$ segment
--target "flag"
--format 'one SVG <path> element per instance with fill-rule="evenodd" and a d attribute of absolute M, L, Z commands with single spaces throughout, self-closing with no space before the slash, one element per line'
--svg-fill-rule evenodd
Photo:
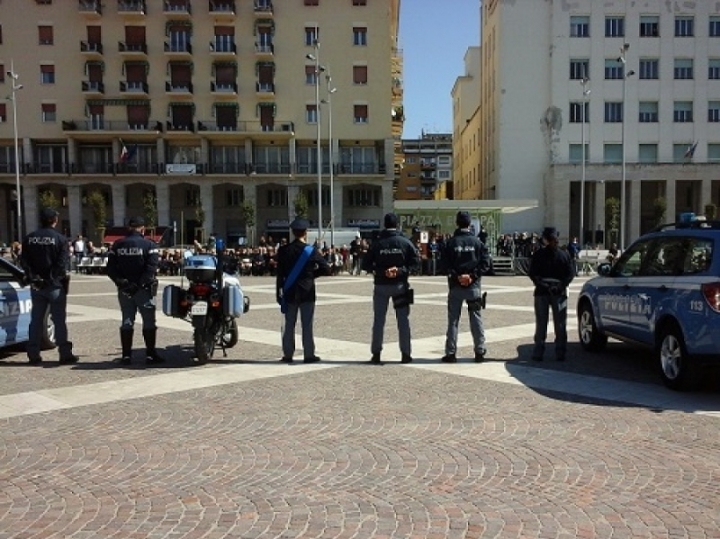
<path fill-rule="evenodd" d="M 684 155 L 684 158 L 692 159 L 694 156 L 695 151 L 698 144 L 698 142 L 695 142 L 695 143 L 688 147 L 688 148 Z"/>
<path fill-rule="evenodd" d="M 122 140 L 120 140 L 121 148 L 119 159 L 121 163 L 127 162 L 129 153 L 128 149 Z"/>

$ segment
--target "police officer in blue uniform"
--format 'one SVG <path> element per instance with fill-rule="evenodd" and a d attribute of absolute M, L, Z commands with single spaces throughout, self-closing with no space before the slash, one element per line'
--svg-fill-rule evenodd
<path fill-rule="evenodd" d="M 412 302 L 412 292 L 409 287 L 408 278 L 411 272 L 416 271 L 420 265 L 420 255 L 412 243 L 398 228 L 398 218 L 394 213 L 388 213 L 384 218 L 384 229 L 372 244 L 363 261 L 362 270 L 374 274 L 373 308 L 374 314 L 371 348 L 372 357 L 370 363 L 381 364 L 381 353 L 383 345 L 383 337 L 388 305 L 392 298 L 395 311 L 399 335 L 399 345 L 402 356 L 401 363 L 412 363 L 411 348 L 411 335 L 409 319 L 409 307 Z"/>
<path fill-rule="evenodd" d="M 60 364 L 70 364 L 78 362 L 78 357 L 72 353 L 72 344 L 68 339 L 66 320 L 67 296 L 69 284 L 68 264 L 69 260 L 68 240 L 64 235 L 55 230 L 58 220 L 58 212 L 51 208 L 43 208 L 40 213 L 41 228 L 29 234 L 23 239 L 20 263 L 26 273 L 26 280 L 31 286 L 32 309 L 29 330 L 29 339 L 26 350 L 30 364 L 37 365 L 42 362 L 41 352 L 43 329 L 48 308 L 54 324 L 56 341 L 59 351 Z"/>
<path fill-rule="evenodd" d="M 470 230 L 471 216 L 466 212 L 458 212 L 456 216 L 457 228 L 453 236 L 446 243 L 442 257 L 447 275 L 449 288 L 448 295 L 448 324 L 446 336 L 445 351 L 442 361 L 448 363 L 457 363 L 456 356 L 458 329 L 463 303 L 467 304 L 470 327 L 474 345 L 474 358 L 476 362 L 482 362 L 486 353 L 484 330 L 481 315 L 483 299 L 481 295 L 481 277 L 489 268 L 489 257 L 485 244 Z"/>
<path fill-rule="evenodd" d="M 315 353 L 315 346 L 313 332 L 313 322 L 316 297 L 315 280 L 318 276 L 331 275 L 331 268 L 325 259 L 315 247 L 307 245 L 306 241 L 309 224 L 307 220 L 297 217 L 290 225 L 295 240 L 290 243 L 279 247 L 277 254 L 276 297 L 283 310 L 284 322 L 282 333 L 283 362 L 292 363 L 295 350 L 295 328 L 299 311 L 301 319 L 304 362 L 309 364 L 321 360 Z M 301 264 L 296 273 L 294 282 L 287 282 L 297 264 Z M 308 247 L 308 255 L 301 261 L 301 256 Z"/>
<path fill-rule="evenodd" d="M 144 237 L 144 221 L 142 217 L 132 217 L 129 222 L 129 232 L 125 237 L 115 241 L 109 251 L 108 256 L 107 273 L 118 289 L 118 298 L 122 315 L 122 322 L 120 328 L 120 337 L 122 349 L 121 362 L 126 365 L 131 363 L 135 319 L 139 310 L 142 320 L 142 333 L 146 348 L 146 363 L 162 363 L 165 359 L 156 352 L 156 299 L 158 282 L 156 276 L 159 263 L 159 253 L 157 245 L 152 241 Z"/>
<path fill-rule="evenodd" d="M 552 309 L 555 335 L 555 353 L 557 361 L 564 361 L 566 356 L 567 342 L 567 288 L 575 276 L 573 265 L 570 256 L 566 251 L 559 248 L 559 233 L 554 227 L 547 227 L 543 230 L 542 235 L 545 245 L 532 255 L 528 275 L 535 285 L 534 296 L 534 306 L 536 326 L 532 360 L 543 361 L 549 316 L 549 309 Z"/>

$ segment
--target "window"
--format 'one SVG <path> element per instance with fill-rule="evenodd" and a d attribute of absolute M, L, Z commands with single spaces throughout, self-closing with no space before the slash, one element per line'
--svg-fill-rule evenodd
<path fill-rule="evenodd" d="M 40 65 L 41 75 L 41 84 L 55 84 L 55 72 L 54 65 Z"/>
<path fill-rule="evenodd" d="M 681 79 L 693 79 L 693 59 L 677 58 L 674 61 L 674 79 L 678 80 Z"/>
<path fill-rule="evenodd" d="M 354 123 L 368 123 L 368 105 L 354 105 Z"/>
<path fill-rule="evenodd" d="M 319 0 L 304 0 L 304 5 L 307 6 L 318 6 L 319 4 Z"/>
<path fill-rule="evenodd" d="M 352 5 L 355 6 L 366 6 L 367 4 L 366 0 L 352 0 Z"/>
<path fill-rule="evenodd" d="M 589 120 L 589 102 L 570 102 L 570 114 L 569 119 L 570 123 L 582 123 L 583 121 L 587 123 Z"/>
<path fill-rule="evenodd" d="M 708 154 L 707 155 L 708 162 L 713 162 L 717 163 L 720 162 L 720 144 L 707 144 L 707 150 Z"/>
<path fill-rule="evenodd" d="M 42 122 L 56 122 L 56 104 L 41 103 Z"/>
<path fill-rule="evenodd" d="M 659 37 L 659 16 L 640 16 L 640 26 L 639 31 L 640 37 Z"/>
<path fill-rule="evenodd" d="M 622 163 L 622 144 L 604 144 L 604 163 Z"/>
<path fill-rule="evenodd" d="M 658 122 L 658 102 L 639 102 L 639 123 L 654 123 Z"/>
<path fill-rule="evenodd" d="M 638 151 L 638 159 L 639 163 L 657 163 L 658 149 L 658 144 L 640 144 Z"/>
<path fill-rule="evenodd" d="M 605 22 L 605 37 L 624 37 L 625 34 L 624 29 L 624 17 L 606 17 Z"/>
<path fill-rule="evenodd" d="M 673 121 L 677 123 L 684 123 L 693 122 L 693 102 L 689 101 L 675 101 L 674 104 L 673 117 Z"/>
<path fill-rule="evenodd" d="M 570 37 L 589 37 L 589 16 L 571 16 L 570 19 Z"/>
<path fill-rule="evenodd" d="M 709 37 L 720 37 L 720 17 L 716 16 L 711 16 L 709 19 Z"/>
<path fill-rule="evenodd" d="M 692 142 L 688 143 L 674 144 L 673 147 L 673 163 L 685 163 L 692 158 L 691 152 L 693 152 L 693 145 L 695 145 Z"/>
<path fill-rule="evenodd" d="M 0 64 L 0 83 L 4 83 L 5 81 L 5 68 L 3 64 Z"/>
<path fill-rule="evenodd" d="M 2 39 L 2 25 L 0 25 L 0 42 L 1 44 L 3 40 Z"/>
<path fill-rule="evenodd" d="M 185 192 L 185 207 L 201 207 L 201 195 L 199 187 L 188 187 Z"/>
<path fill-rule="evenodd" d="M 307 104 L 305 114 L 306 122 L 310 124 L 317 124 L 318 120 L 317 109 L 316 105 L 312 104 Z"/>
<path fill-rule="evenodd" d="M 441 170 L 439 171 L 438 172 L 438 178 L 441 179 L 448 179 L 450 176 L 450 171 Z"/>
<path fill-rule="evenodd" d="M 589 72 L 589 59 L 570 59 L 570 80 L 581 80 L 586 77 Z"/>
<path fill-rule="evenodd" d="M 708 104 L 708 122 L 715 123 L 720 122 L 720 101 L 710 101 Z"/>
<path fill-rule="evenodd" d="M 7 115 L 6 104 L 4 103 L 0 103 L 0 122 L 7 122 Z"/>
<path fill-rule="evenodd" d="M 267 194 L 267 207 L 278 207 L 287 206 L 287 189 L 268 189 Z"/>
<path fill-rule="evenodd" d="M 582 163 L 583 155 L 583 146 L 580 144 L 569 144 L 569 163 L 573 164 Z M 585 163 L 589 163 L 589 145 L 585 143 Z"/>
<path fill-rule="evenodd" d="M 319 27 L 305 27 L 305 46 L 314 46 L 319 40 Z"/>
<path fill-rule="evenodd" d="M 52 45 L 54 40 L 53 39 L 53 26 L 38 26 L 39 40 L 39 45 Z"/>
<path fill-rule="evenodd" d="M 694 37 L 694 17 L 675 17 L 675 37 Z"/>
<path fill-rule="evenodd" d="M 353 66 L 353 84 L 365 85 L 368 81 L 368 77 L 367 66 Z"/>
<path fill-rule="evenodd" d="M 367 27 L 353 27 L 353 45 L 358 46 L 367 46 Z"/>
<path fill-rule="evenodd" d="M 708 70 L 708 78 L 711 80 L 720 80 L 720 59 L 709 59 Z"/>
<path fill-rule="evenodd" d="M 616 59 L 605 59 L 605 80 L 612 80 L 623 79 L 624 75 L 624 64 Z"/>
<path fill-rule="evenodd" d="M 242 188 L 228 188 L 226 191 L 226 206 L 231 207 L 237 207 L 241 206 L 244 200 L 244 193 Z"/>
<path fill-rule="evenodd" d="M 359 187 L 357 188 L 347 189 L 348 197 L 348 206 L 358 207 L 359 206 L 372 206 L 379 207 L 381 204 L 381 188 L 367 187 L 363 188 Z"/>
<path fill-rule="evenodd" d="M 640 59 L 639 64 L 639 79 L 659 79 L 659 59 Z"/>
<path fill-rule="evenodd" d="M 314 65 L 305 65 L 305 83 L 309 85 L 315 85 L 317 81 L 317 77 L 316 70 Z"/>
<path fill-rule="evenodd" d="M 604 107 L 605 109 L 604 114 L 604 118 L 605 122 L 610 123 L 618 123 L 623 121 L 623 102 L 605 102 Z"/>

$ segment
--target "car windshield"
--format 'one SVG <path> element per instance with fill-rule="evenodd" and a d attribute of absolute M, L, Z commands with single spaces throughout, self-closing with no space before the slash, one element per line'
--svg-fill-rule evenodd
<path fill-rule="evenodd" d="M 18 278 L 16 273 L 13 272 L 13 268 L 10 264 L 3 260 L 0 263 L 0 282 L 17 281 Z"/>

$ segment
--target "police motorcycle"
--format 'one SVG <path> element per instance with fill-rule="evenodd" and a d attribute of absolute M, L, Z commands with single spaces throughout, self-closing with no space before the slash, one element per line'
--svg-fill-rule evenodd
<path fill-rule="evenodd" d="M 223 240 L 216 240 L 216 254 L 193 254 L 188 250 L 184 256 L 183 278 L 188 279 L 188 287 L 169 285 L 163 291 L 163 312 L 168 316 L 185 320 L 192 324 L 194 349 L 198 363 L 203 364 L 212 358 L 217 347 L 222 349 L 223 357 L 227 357 L 226 349 L 234 347 L 238 341 L 238 330 L 237 319 L 249 310 L 251 300 L 243 293 L 237 274 L 237 268 L 231 268 L 223 258 L 224 244 Z"/>

